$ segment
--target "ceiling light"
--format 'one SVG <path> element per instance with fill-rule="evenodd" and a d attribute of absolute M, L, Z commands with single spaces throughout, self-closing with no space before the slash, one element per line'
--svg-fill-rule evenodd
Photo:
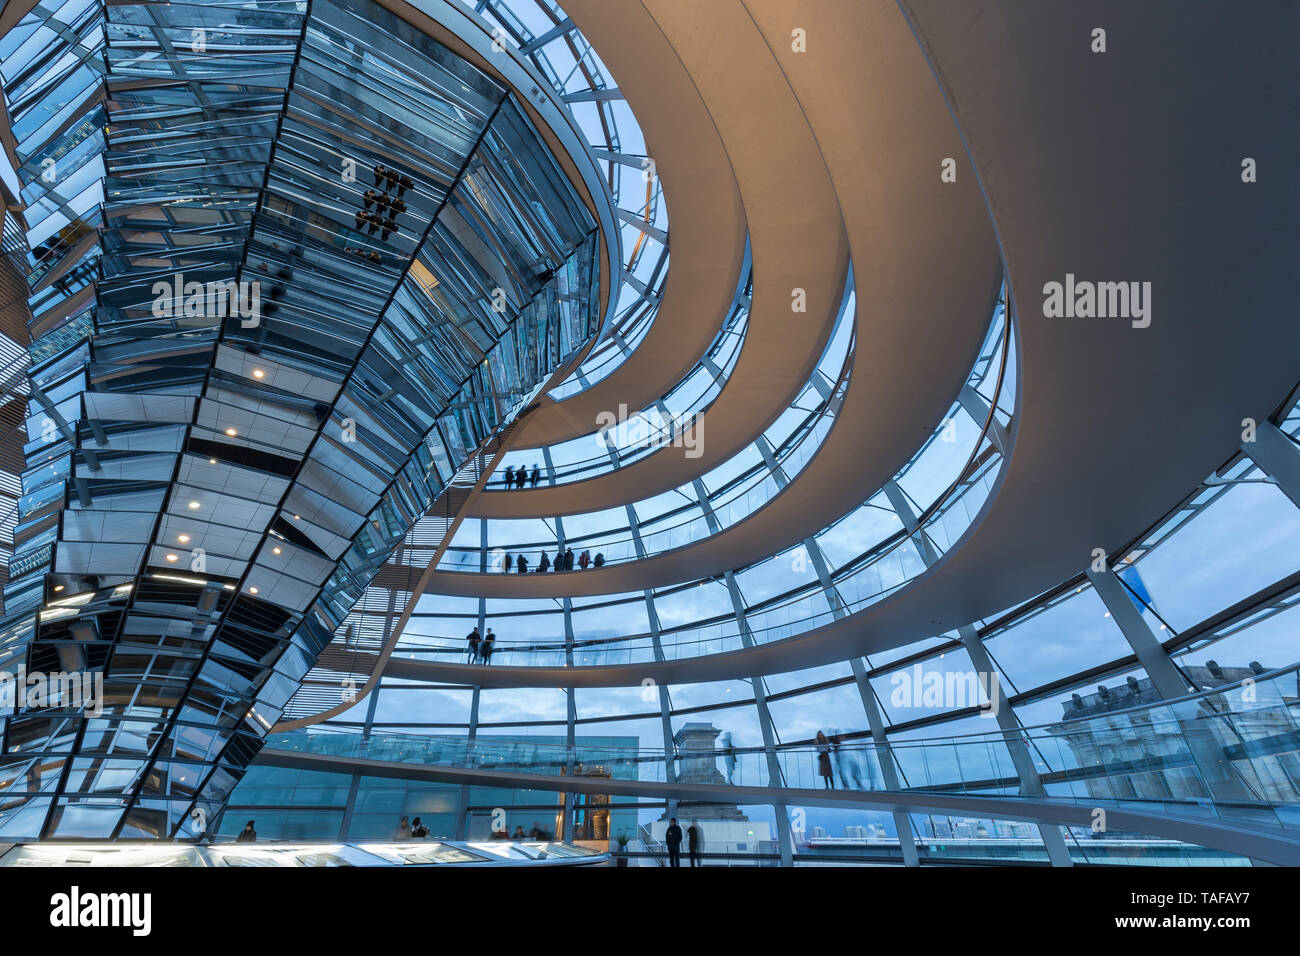
<path fill-rule="evenodd" d="M 200 506 L 200 502 L 196 501 L 190 501 L 187 506 L 192 510 L 198 509 Z"/>
<path fill-rule="evenodd" d="M 168 553 L 165 557 L 168 562 L 174 562 L 178 560 L 178 556 L 173 553 Z"/>
<path fill-rule="evenodd" d="M 249 588 L 250 593 L 255 594 L 257 594 L 259 590 L 257 587 L 253 586 Z"/>
<path fill-rule="evenodd" d="M 182 543 L 186 543 L 190 540 L 190 536 L 186 534 L 180 534 L 178 537 L 178 541 Z"/>
<path fill-rule="evenodd" d="M 234 427 L 230 427 L 225 430 L 225 433 L 227 436 L 234 437 L 237 435 L 237 431 Z"/>
<path fill-rule="evenodd" d="M 216 464 L 218 460 L 214 457 L 210 457 L 212 458 L 209 458 L 209 463 L 212 464 Z"/>
<path fill-rule="evenodd" d="M 262 369 L 255 369 L 252 374 L 255 378 L 259 379 L 263 378 L 265 374 Z"/>
<path fill-rule="evenodd" d="M 57 593 L 65 589 L 65 585 L 56 585 L 53 590 Z"/>
<path fill-rule="evenodd" d="M 280 554 L 282 549 L 280 547 L 276 546 L 277 547 L 273 547 L 273 553 L 277 555 L 279 555 Z"/>

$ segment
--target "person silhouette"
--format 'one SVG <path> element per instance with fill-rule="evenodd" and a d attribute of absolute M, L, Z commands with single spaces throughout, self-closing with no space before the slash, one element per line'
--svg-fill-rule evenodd
<path fill-rule="evenodd" d="M 670 824 L 665 833 L 665 843 L 668 851 L 670 868 L 680 868 L 680 847 L 683 837 L 683 833 L 677 822 L 676 818 L 670 818 Z"/>
<path fill-rule="evenodd" d="M 702 829 L 697 820 L 693 821 L 686 831 L 688 842 L 689 861 L 692 868 L 703 865 L 701 856 L 703 840 Z"/>

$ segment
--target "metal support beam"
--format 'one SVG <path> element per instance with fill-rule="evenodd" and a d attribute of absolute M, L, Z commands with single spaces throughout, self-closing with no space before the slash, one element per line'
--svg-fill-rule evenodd
<path fill-rule="evenodd" d="M 624 99 L 622 92 L 617 88 L 604 88 L 583 90 L 565 94 L 560 98 L 566 103 L 615 101 Z"/>
<path fill-rule="evenodd" d="M 574 24 L 571 19 L 565 18 L 553 28 L 529 41 L 519 47 L 519 52 L 524 55 L 528 55 L 555 39 L 570 33 L 574 28 Z"/>
<path fill-rule="evenodd" d="M 1283 432 L 1271 422 L 1265 421 L 1257 426 L 1255 442 L 1243 443 L 1242 449 L 1260 469 L 1276 482 L 1279 488 L 1296 506 L 1300 508 L 1300 448 Z"/>
<path fill-rule="evenodd" d="M 788 868 L 793 867 L 793 842 L 790 830 L 788 809 L 786 803 L 778 802 L 773 805 L 778 841 L 778 847 L 780 858 L 780 866 Z"/>
<path fill-rule="evenodd" d="M 975 628 L 969 624 L 958 627 L 958 634 L 977 673 L 984 675 L 982 682 L 994 708 L 995 717 L 1020 780 L 1022 794 L 1033 796 L 1044 795 L 1044 789 L 1034 764 L 1033 757 L 1021 733 L 1021 728 L 999 680 L 995 682 L 992 675 L 996 673 L 991 660 Z M 1073 866 L 1073 861 L 1059 827 L 1039 824 L 1038 829 L 1047 851 L 1052 866 Z"/>
<path fill-rule="evenodd" d="M 461 784 L 458 793 L 454 835 L 454 839 L 461 840 L 466 838 L 468 826 L 469 784 Z M 476 737 L 479 709 L 480 689 L 477 685 L 472 688 L 469 724 L 466 747 L 467 754 L 471 749 Z"/>
<path fill-rule="evenodd" d="M 667 687 L 659 683 L 656 687 L 659 700 L 661 728 L 665 758 L 665 782 L 676 782 L 675 765 L 675 744 L 671 721 L 671 702 Z M 654 602 L 652 591 L 647 589 L 643 592 L 653 647 L 655 661 L 664 660 L 660 632 L 660 624 Z M 674 817 L 677 812 L 677 798 L 669 797 L 666 803 L 667 817 Z"/>
<path fill-rule="evenodd" d="M 576 721 L 576 706 L 574 688 L 568 686 L 565 690 L 566 698 L 566 743 L 567 757 L 566 761 L 567 775 L 571 778 L 575 775 L 576 743 L 575 725 Z M 563 819 L 556 838 L 563 840 L 572 840 L 571 832 L 573 828 L 574 811 L 577 793 L 571 789 L 563 793 Z M 566 631 L 567 627 L 568 612 L 566 608 Z"/>
<path fill-rule="evenodd" d="M 648 236 L 664 245 L 668 244 L 668 234 L 663 230 L 653 226 L 638 214 L 620 207 L 615 210 L 621 221 L 635 227 Z"/>
<path fill-rule="evenodd" d="M 968 384 L 963 386 L 958 398 L 959 402 L 977 424 L 982 425 L 985 421 L 989 422 L 988 434 L 995 447 L 1004 457 L 1009 453 L 1010 441 L 1005 428 L 991 413 L 990 405 L 980 393 Z"/>
<path fill-rule="evenodd" d="M 919 524 L 919 520 L 913 507 L 900 486 L 891 478 L 884 486 L 884 490 L 891 505 L 915 543 L 923 563 L 928 567 L 938 561 L 939 554 Z"/>
<path fill-rule="evenodd" d="M 873 742 L 885 785 L 891 789 L 899 789 L 899 778 L 892 751 L 888 743 L 885 725 L 867 675 L 865 664 L 861 658 L 856 656 L 850 659 L 851 668 L 872 736 Z M 835 619 L 843 618 L 848 612 L 830 577 L 829 566 L 815 538 L 808 537 L 804 544 Z M 908 866 L 919 866 L 919 858 L 909 813 L 905 810 L 892 811 L 904 863 Z"/>
<path fill-rule="evenodd" d="M 1085 572 L 1095 591 L 1143 666 L 1160 696 L 1166 698 L 1177 698 L 1189 693 L 1189 685 L 1165 652 L 1159 641 L 1133 603 L 1125 587 L 1111 570 L 1096 572 L 1090 568 Z"/>
<path fill-rule="evenodd" d="M 891 750 L 888 745 L 885 725 L 872 689 L 870 685 L 862 659 L 855 656 L 850 661 L 853 674 L 866 714 L 886 788 L 895 791 L 902 790 Z M 894 809 L 892 813 L 905 866 L 919 867 L 919 858 L 909 813 L 902 809 Z"/>
<path fill-rule="evenodd" d="M 623 165 L 641 169 L 649 169 L 647 162 L 649 156 L 629 154 L 596 148 L 591 148 L 592 156 L 598 159 L 612 162 Z"/>
<path fill-rule="evenodd" d="M 1160 642 L 1141 615 L 1117 575 L 1109 570 L 1099 573 L 1089 569 L 1086 573 L 1093 586 L 1128 641 L 1161 697 L 1168 699 L 1181 697 L 1189 692 L 1189 684 L 1168 656 Z M 1223 756 L 1222 745 L 1202 719 L 1203 713 L 1198 709 L 1188 714 L 1179 713 L 1176 708 L 1175 713 L 1204 785 L 1214 800 L 1220 802 L 1237 802 L 1258 799 L 1251 786 Z"/>

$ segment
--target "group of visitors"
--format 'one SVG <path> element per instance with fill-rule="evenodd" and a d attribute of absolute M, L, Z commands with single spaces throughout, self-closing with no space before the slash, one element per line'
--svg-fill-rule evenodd
<path fill-rule="evenodd" d="M 877 789 L 873 765 L 868 756 L 865 777 L 859 759 L 860 748 L 845 746 L 844 734 L 835 732 L 829 737 L 820 729 L 816 735 L 815 742 L 818 758 L 818 772 L 822 779 L 825 789 L 835 789 L 837 776 L 842 789 Z"/>
<path fill-rule="evenodd" d="M 547 552 L 542 552 L 535 570 L 538 574 L 553 571 L 573 571 L 575 566 L 583 570 L 592 567 L 601 568 L 605 563 L 604 553 L 598 553 L 593 557 L 588 550 L 583 550 L 577 557 L 571 549 L 557 549 L 553 559 Z M 515 555 L 507 551 L 504 555 L 502 568 L 504 572 L 528 573 L 531 564 L 524 553 Z"/>
<path fill-rule="evenodd" d="M 400 819 L 395 836 L 396 841 L 403 841 L 413 839 L 427 839 L 430 835 L 430 830 L 421 820 L 418 816 L 412 821 L 404 814 Z"/>
<path fill-rule="evenodd" d="M 490 837 L 495 840 L 546 842 L 552 840 L 552 834 L 547 830 L 541 827 L 539 823 L 535 822 L 530 832 L 526 833 L 521 825 L 517 824 L 513 832 L 509 831 L 508 827 L 504 827 L 499 830 L 493 830 Z"/>
<path fill-rule="evenodd" d="M 665 833 L 665 842 L 668 853 L 670 867 L 680 867 L 680 848 L 683 837 L 683 832 L 677 822 L 676 818 L 670 818 L 670 824 Z M 702 829 L 698 822 L 694 822 L 686 829 L 690 866 L 694 867 L 702 865 L 701 858 L 703 840 L 702 835 Z"/>
<path fill-rule="evenodd" d="M 541 474 L 538 466 L 535 462 L 530 470 L 522 466 L 517 469 L 512 466 L 508 466 L 502 481 L 506 488 L 522 489 L 527 485 L 534 488 L 539 484 Z"/>
<path fill-rule="evenodd" d="M 472 664 L 478 662 L 484 665 L 490 665 L 495 646 L 496 637 L 492 629 L 488 628 L 486 636 L 481 636 L 478 628 L 476 626 L 467 636 L 467 663 Z"/>

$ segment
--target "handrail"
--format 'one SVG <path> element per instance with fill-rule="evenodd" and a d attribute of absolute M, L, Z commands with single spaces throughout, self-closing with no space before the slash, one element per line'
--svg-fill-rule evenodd
<path fill-rule="evenodd" d="M 855 577 L 895 553 L 910 540 L 924 536 L 932 546 L 931 523 L 959 502 L 994 465 L 1004 463 L 1005 459 L 994 445 L 983 462 L 980 458 L 1002 400 L 1008 360 L 1013 349 L 1013 325 L 1005 299 L 1000 299 L 996 317 L 1002 320 L 990 328 L 990 339 L 995 331 L 999 333 L 997 376 L 993 399 L 964 465 L 955 478 L 917 517 L 917 527 L 910 531 L 905 526 L 842 569 L 831 583 L 838 590 L 852 583 Z M 741 629 L 732 617 L 726 623 L 736 624 L 737 634 L 686 642 L 664 642 L 663 648 L 677 649 L 721 641 L 741 645 L 746 637 L 762 643 L 761 636 L 771 631 L 786 632 L 785 636 L 805 632 L 837 618 L 840 614 L 832 607 L 793 621 L 786 620 L 766 628 L 757 622 L 763 617 L 772 617 L 822 592 L 820 582 L 812 582 L 801 591 L 788 595 L 779 602 L 749 613 L 746 627 Z M 907 584 L 906 579 L 865 596 L 851 599 L 840 598 L 847 614 L 864 608 Z M 896 481 L 903 477 L 943 431 L 940 426 L 895 477 Z M 660 633 L 660 639 L 691 630 L 703 630 L 715 625 L 700 623 Z M 601 639 L 625 644 L 651 640 L 652 635 L 637 635 L 624 638 Z M 508 640 L 498 640 L 498 654 L 523 652 L 511 647 Z M 652 650 L 646 643 L 642 648 L 631 647 L 619 649 L 630 654 L 639 649 Z M 442 644 L 434 646 L 456 651 L 463 650 L 457 645 Z M 805 625 L 802 631 L 793 631 L 796 625 Z M 698 653 L 674 656 L 703 656 Z M 549 641 L 539 649 L 548 649 Z"/>
<path fill-rule="evenodd" d="M 1083 726 L 1094 721 L 1113 724 L 1116 719 L 1123 718 L 1137 724 L 1136 716 L 1164 709 L 1202 703 L 1207 700 L 1250 688 L 1258 694 L 1261 687 L 1270 687 L 1290 675 L 1300 676 L 1300 662 L 1180 697 L 1108 711 L 1101 714 L 1020 727 L 1015 733 L 1030 737 L 1038 733 L 1080 732 Z M 668 751 L 658 748 L 600 745 L 599 752 L 627 752 L 627 759 L 653 761 L 667 758 L 679 760 L 708 756 L 720 757 L 729 754 L 768 754 L 769 748 L 763 746 L 736 747 L 726 750 L 704 751 Z M 966 743 L 1003 742 L 1007 731 L 994 730 L 989 732 L 960 734 L 911 740 L 890 740 L 891 749 L 921 748 Z M 476 742 L 526 745 L 571 753 L 593 751 L 591 747 L 540 742 L 527 738 L 501 740 L 497 738 L 478 736 Z M 449 735 L 377 732 L 371 730 L 370 737 L 416 741 L 445 741 L 462 747 L 468 738 Z M 358 736 L 357 729 L 323 725 L 314 732 L 346 737 Z M 771 752 L 816 751 L 815 745 L 795 743 L 770 747 Z M 1245 711 L 1205 712 L 1206 717 L 1228 717 L 1267 709 L 1260 707 Z M 1288 702 L 1279 692 L 1277 700 L 1300 710 L 1300 682 L 1295 695 Z M 875 752 L 874 742 L 840 748 Z"/>

